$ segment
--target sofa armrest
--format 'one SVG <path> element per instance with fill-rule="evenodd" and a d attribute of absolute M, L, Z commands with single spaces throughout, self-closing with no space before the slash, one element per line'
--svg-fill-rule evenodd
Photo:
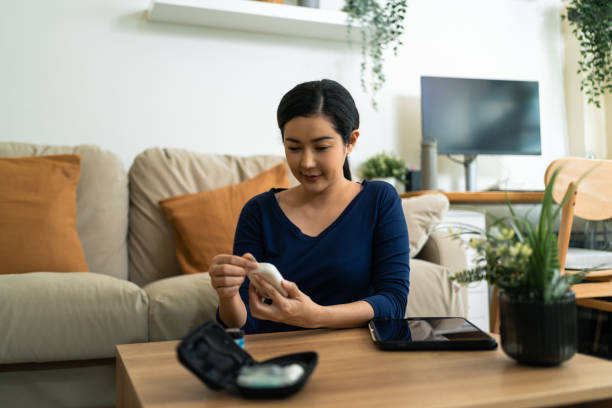
<path fill-rule="evenodd" d="M 417 254 L 416 258 L 428 261 L 448 268 L 449 272 L 453 273 L 467 269 L 467 256 L 466 251 L 461 241 L 453 238 L 446 231 L 433 231 L 430 235 L 422 250 Z"/>

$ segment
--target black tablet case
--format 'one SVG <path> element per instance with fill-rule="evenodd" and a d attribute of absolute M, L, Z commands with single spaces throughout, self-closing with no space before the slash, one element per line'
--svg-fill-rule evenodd
<path fill-rule="evenodd" d="M 475 326 L 465 318 L 459 318 L 465 321 L 484 334 L 487 338 L 477 341 L 458 340 L 442 341 L 419 341 L 415 342 L 407 341 L 381 341 L 379 334 L 376 329 L 373 322 L 376 320 L 390 320 L 388 319 L 376 319 L 371 321 L 368 325 L 373 341 L 381 350 L 394 351 L 398 351 L 403 350 L 408 351 L 413 350 L 417 351 L 436 350 L 491 350 L 497 348 L 497 342 L 491 337 Z M 404 320 L 408 321 L 412 320 L 443 319 L 454 319 L 457 317 L 426 317 L 422 318 L 413 318 L 395 319 L 398 320 Z"/>
<path fill-rule="evenodd" d="M 177 347 L 178 360 L 210 388 L 217 391 L 223 390 L 248 398 L 282 398 L 290 396 L 300 390 L 305 384 L 316 366 L 318 359 L 317 353 L 312 351 L 281 356 L 261 362 L 256 362 L 245 350 L 238 346 L 229 334 L 215 320 L 206 322 L 189 333 L 180 343 Z M 300 379 L 292 385 L 275 388 L 253 388 L 240 386 L 235 382 L 241 367 L 269 363 L 284 365 L 296 363 L 301 365 L 304 369 L 304 373 Z"/>

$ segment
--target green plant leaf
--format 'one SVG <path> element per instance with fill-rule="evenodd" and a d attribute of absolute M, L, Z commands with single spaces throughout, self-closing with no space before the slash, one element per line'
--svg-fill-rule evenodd
<path fill-rule="evenodd" d="M 531 299 L 536 299 L 548 303 L 557 301 L 570 291 L 572 285 L 582 280 L 586 272 L 560 275 L 560 271 L 557 234 L 554 229 L 562 206 L 570 199 L 573 189 L 568 190 L 557 207 L 554 202 L 552 193 L 562 167 L 557 167 L 553 172 L 545 190 L 541 204 L 539 220 L 534 227 L 525 216 L 519 216 L 507 199 L 510 217 L 496 219 L 490 223 L 481 238 L 471 242 L 477 253 L 478 268 L 456 274 L 456 281 L 464 284 L 472 281 L 484 279 L 511 295 Z M 576 182 L 576 189 L 595 167 L 585 172 Z"/>
<path fill-rule="evenodd" d="M 366 67 L 370 65 L 371 79 L 369 86 L 372 92 L 372 106 L 377 110 L 376 95 L 386 81 L 383 69 L 384 58 L 383 51 L 389 48 L 393 49 L 394 55 L 402 44 L 400 37 L 404 31 L 403 23 L 407 7 L 407 0 L 387 0 L 383 8 L 377 0 L 345 0 L 342 10 L 348 14 L 347 31 L 350 39 L 351 28 L 354 21 L 360 22 L 361 27 L 362 45 L 361 50 L 363 61 L 360 72 L 362 89 L 367 93 L 368 89 L 365 78 L 366 72 Z"/>
<path fill-rule="evenodd" d="M 612 92 L 612 0 L 570 0 L 566 9 L 566 14 L 562 15 L 562 19 L 567 18 L 574 34 L 579 42 L 580 46 L 580 55 L 578 75 L 586 74 L 581 80 L 580 90 L 589 97 L 587 102 L 601 108 L 600 98 L 607 92 Z"/>
<path fill-rule="evenodd" d="M 361 167 L 361 176 L 366 179 L 379 178 L 385 178 L 392 177 L 401 182 L 406 183 L 406 164 L 402 159 L 390 154 L 382 152 L 366 160 Z"/>

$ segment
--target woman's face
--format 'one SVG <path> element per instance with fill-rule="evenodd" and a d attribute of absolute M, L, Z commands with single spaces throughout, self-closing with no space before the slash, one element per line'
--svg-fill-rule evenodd
<path fill-rule="evenodd" d="M 295 117 L 286 123 L 284 129 L 284 144 L 286 157 L 291 171 L 296 178 L 307 191 L 315 193 L 322 192 L 330 186 L 344 179 L 343 172 L 343 166 L 346 156 L 352 149 L 358 136 L 356 129 L 351 136 L 351 143 L 344 145 L 341 136 L 335 130 L 330 120 L 326 116 L 318 115 L 309 117 Z"/>

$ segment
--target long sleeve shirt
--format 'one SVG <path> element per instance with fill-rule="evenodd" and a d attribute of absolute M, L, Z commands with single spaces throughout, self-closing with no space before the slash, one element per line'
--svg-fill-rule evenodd
<path fill-rule="evenodd" d="M 377 318 L 400 318 L 404 316 L 409 288 L 409 244 L 408 233 L 400 198 L 394 188 L 386 182 L 364 180 L 362 189 L 332 224 L 315 237 L 304 234 L 283 212 L 274 194 L 282 189 L 273 189 L 254 197 L 243 207 L 236 229 L 233 253 L 239 256 L 249 252 L 260 262 L 273 263 L 285 279 L 295 282 L 300 290 L 307 295 L 316 303 L 324 306 L 342 304 L 363 300 L 371 305 Z M 256 319 L 251 316 L 248 304 L 248 292 L 249 282 L 248 277 L 240 288 L 240 295 L 247 309 L 247 321 L 244 327 L 245 333 L 256 333 L 295 330 L 299 328 L 280 323 Z"/>

